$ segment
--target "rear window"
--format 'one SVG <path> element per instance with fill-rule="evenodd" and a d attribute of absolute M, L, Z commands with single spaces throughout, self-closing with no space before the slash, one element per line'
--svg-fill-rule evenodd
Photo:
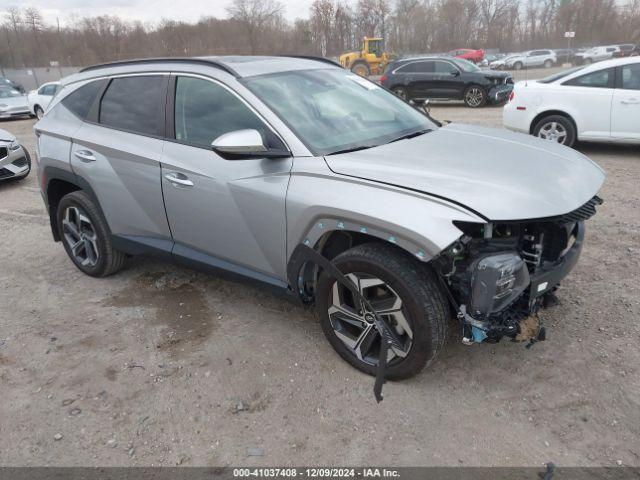
<path fill-rule="evenodd" d="M 65 97 L 61 102 L 66 108 L 81 118 L 86 119 L 96 97 L 104 85 L 103 79 L 85 84 Z"/>
<path fill-rule="evenodd" d="M 555 81 L 563 78 L 584 68 L 584 66 L 579 66 L 581 67 L 577 67 L 569 69 L 553 74 L 537 81 L 540 83 L 551 83 Z"/>
<path fill-rule="evenodd" d="M 161 135 L 164 122 L 164 114 L 166 95 L 167 76 L 137 76 L 112 79 L 101 101 L 99 119 L 100 124 L 122 130 L 148 135 Z"/>

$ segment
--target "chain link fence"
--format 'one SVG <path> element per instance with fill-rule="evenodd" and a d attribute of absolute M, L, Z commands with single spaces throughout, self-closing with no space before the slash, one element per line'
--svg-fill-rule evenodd
<path fill-rule="evenodd" d="M 79 71 L 82 67 L 61 66 L 51 67 L 40 67 L 16 69 L 10 68 L 4 68 L 0 65 L 0 75 L 24 87 L 25 91 L 36 89 L 43 84 L 48 82 L 55 81 Z"/>

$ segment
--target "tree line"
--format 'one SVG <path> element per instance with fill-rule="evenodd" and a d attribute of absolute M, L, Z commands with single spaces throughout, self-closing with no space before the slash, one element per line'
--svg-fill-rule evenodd
<path fill-rule="evenodd" d="M 314 0 L 310 8 L 308 18 L 287 21 L 283 4 L 276 0 L 233 0 L 227 9 L 227 18 L 203 17 L 195 24 L 165 19 L 153 25 L 123 19 L 117 16 L 71 17 L 63 25 L 46 23 L 37 8 L 9 8 L 4 12 L 1 25 L 0 66 L 14 68 L 46 66 L 55 61 L 62 65 L 84 65 L 122 59 L 159 56 L 186 56 L 248 54 L 290 54 L 335 57 L 346 51 L 358 49 L 364 36 L 379 36 L 385 39 L 387 50 L 397 54 L 436 52 L 464 47 L 498 49 L 505 52 L 527 49 L 565 46 L 564 31 L 575 31 L 574 47 L 640 41 L 640 0 L 631 0 L 621 6 L 616 0 L 361 0 L 353 4 L 343 0 Z"/>

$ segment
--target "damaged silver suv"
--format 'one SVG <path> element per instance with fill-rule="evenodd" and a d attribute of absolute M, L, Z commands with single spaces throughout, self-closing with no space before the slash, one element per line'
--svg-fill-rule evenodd
<path fill-rule="evenodd" d="M 61 90 L 37 126 L 40 183 L 55 241 L 61 241 L 74 264 L 88 275 L 99 277 L 116 273 L 130 255 L 153 254 L 189 265 L 260 282 L 317 309 L 325 336 L 341 357 L 360 370 L 392 379 L 411 377 L 431 362 L 442 348 L 452 318 L 458 318 L 464 343 L 496 342 L 503 337 L 534 340 L 544 335 L 534 313 L 576 264 L 584 242 L 585 220 L 594 215 L 604 175 L 600 168 L 579 152 L 525 135 L 479 127 L 451 124 L 444 126 L 377 85 L 325 60 L 287 57 L 224 57 L 130 61 L 91 67 L 63 80 Z"/>

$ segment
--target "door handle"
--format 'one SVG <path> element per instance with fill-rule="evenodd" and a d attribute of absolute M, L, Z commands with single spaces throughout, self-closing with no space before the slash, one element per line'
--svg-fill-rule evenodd
<path fill-rule="evenodd" d="M 96 161 L 96 158 L 92 152 L 88 150 L 78 150 L 76 151 L 75 152 L 75 156 L 85 163 L 92 162 Z"/>
<path fill-rule="evenodd" d="M 640 100 L 634 98 L 630 98 L 632 99 L 621 100 L 621 103 L 627 105 L 633 105 L 640 104 Z"/>
<path fill-rule="evenodd" d="M 194 186 L 193 181 L 189 180 L 187 176 L 183 174 L 176 172 L 171 172 L 164 175 L 165 179 L 166 179 L 173 184 L 188 187 Z"/>

